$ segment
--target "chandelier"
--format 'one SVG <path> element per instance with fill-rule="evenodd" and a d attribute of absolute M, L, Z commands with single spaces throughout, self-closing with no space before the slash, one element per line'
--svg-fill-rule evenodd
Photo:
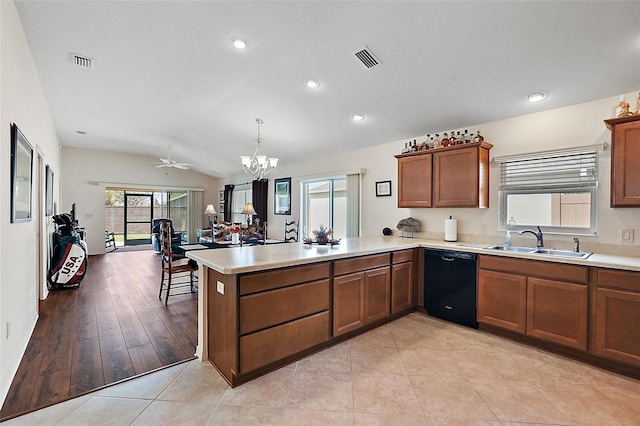
<path fill-rule="evenodd" d="M 252 156 L 240 156 L 244 172 L 253 175 L 258 180 L 263 179 L 266 175 L 275 170 L 279 159 L 277 158 L 268 158 L 263 152 L 261 146 L 260 127 L 263 123 L 263 120 L 256 118 L 255 120 L 258 124 L 258 136 L 255 140 L 257 146 Z"/>

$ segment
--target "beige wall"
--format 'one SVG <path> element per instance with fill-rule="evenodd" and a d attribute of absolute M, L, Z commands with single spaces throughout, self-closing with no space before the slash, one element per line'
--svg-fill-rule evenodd
<path fill-rule="evenodd" d="M 397 164 L 394 155 L 400 152 L 406 140 L 401 140 L 373 147 L 292 164 L 280 163 L 275 175 L 269 175 L 269 235 L 275 238 L 283 237 L 285 219 L 300 218 L 300 181 L 307 178 L 329 176 L 359 168 L 367 170 L 362 179 L 362 235 L 378 235 L 384 227 L 394 228 L 400 219 L 411 216 L 421 221 L 422 236 L 439 239 L 444 237 L 444 220 L 451 215 L 458 220 L 458 232 L 460 241 L 498 243 L 504 239 L 504 233 L 498 230 L 499 203 L 498 196 L 497 164 L 491 163 L 490 174 L 490 209 L 453 208 L 449 209 L 397 208 Z M 597 144 L 610 143 L 610 132 L 606 129 L 603 120 L 613 117 L 620 94 L 615 94 L 611 97 L 571 106 L 494 122 L 464 127 L 475 130 L 480 129 L 486 141 L 495 145 L 489 154 L 494 157 Z M 587 250 L 640 255 L 640 238 L 631 244 L 620 244 L 620 229 L 635 229 L 635 234 L 640 236 L 640 208 L 609 209 L 610 177 L 610 148 L 600 153 L 600 182 L 598 190 L 597 236 L 580 236 L 582 249 Z M 292 177 L 292 216 L 273 216 L 273 178 Z M 559 248 L 571 248 L 573 236 L 548 235 L 545 240 L 547 246 Z M 392 180 L 392 197 L 375 197 L 375 181 Z M 248 175 L 240 174 L 224 180 L 221 184 L 248 181 Z M 514 236 L 514 243 L 528 243 L 526 237 Z M 636 99 L 638 91 L 625 94 L 627 99 Z M 434 133 L 443 129 L 433 129 L 425 122 L 428 133 Z M 417 135 L 416 139 L 423 140 L 425 135 Z"/>
<path fill-rule="evenodd" d="M 14 3 L 10 1 L 0 1 L 0 236 L 0 361 L 0 401 L 5 397 L 37 319 L 37 298 L 46 296 L 45 270 L 38 271 L 37 263 L 39 248 L 38 231 L 41 226 L 45 235 L 51 222 L 38 214 L 38 186 L 43 183 L 38 181 L 45 164 L 49 164 L 56 174 L 55 194 L 58 200 L 60 161 L 59 144 L 52 119 Z M 10 168 L 11 150 L 10 123 L 16 123 L 34 148 L 35 157 L 41 156 L 40 170 L 34 169 L 34 182 L 32 200 L 33 221 L 10 224 Z M 47 246 L 43 245 L 40 252 L 46 257 Z M 10 330 L 7 337 L 7 326 Z"/>
<path fill-rule="evenodd" d="M 159 160 L 156 157 L 63 147 L 62 153 L 63 166 L 62 171 L 62 201 L 58 208 L 58 212 L 68 212 L 72 204 L 76 204 L 77 218 L 79 222 L 87 231 L 86 240 L 90 254 L 101 254 L 105 252 L 104 242 L 105 220 L 105 183 L 112 184 L 146 186 L 157 188 L 204 189 L 204 205 L 217 198 L 218 179 L 190 170 L 182 170 L 174 168 L 155 168 Z"/>

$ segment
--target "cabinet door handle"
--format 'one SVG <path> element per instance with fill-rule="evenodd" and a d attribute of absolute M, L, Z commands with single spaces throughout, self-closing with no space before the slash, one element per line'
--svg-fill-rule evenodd
<path fill-rule="evenodd" d="M 445 261 L 451 262 L 455 260 L 456 259 L 448 257 L 442 256 L 441 255 L 441 259 Z"/>

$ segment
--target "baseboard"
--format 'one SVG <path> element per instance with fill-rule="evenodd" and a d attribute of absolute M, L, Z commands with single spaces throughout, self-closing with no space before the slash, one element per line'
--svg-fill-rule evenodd
<path fill-rule="evenodd" d="M 0 402 L 0 407 L 3 405 L 8 393 L 13 380 L 17 372 L 22 359 L 26 351 L 28 344 L 36 326 L 39 316 L 36 314 L 34 319 L 29 329 L 29 331 L 24 338 L 19 350 L 11 361 L 9 372 L 2 380 L 0 387 Z"/>

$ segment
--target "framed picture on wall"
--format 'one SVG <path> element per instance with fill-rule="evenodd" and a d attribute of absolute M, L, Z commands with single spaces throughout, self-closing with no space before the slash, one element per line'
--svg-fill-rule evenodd
<path fill-rule="evenodd" d="M 18 222 L 31 221 L 32 215 L 32 208 L 31 201 L 33 173 L 32 167 L 33 159 L 33 148 L 14 122 L 11 126 L 11 186 L 11 222 L 14 223 Z"/>
<path fill-rule="evenodd" d="M 274 214 L 279 215 L 291 215 L 291 177 L 288 178 L 274 179 Z"/>
<path fill-rule="evenodd" d="M 219 193 L 219 202 L 222 203 L 223 203 L 225 198 L 224 194 L 224 190 L 220 190 Z"/>
<path fill-rule="evenodd" d="M 45 193 L 46 191 L 45 198 L 45 216 L 52 216 L 54 211 L 54 203 L 53 199 L 54 185 L 54 174 L 50 166 L 47 163 L 46 168 L 46 182 Z"/>
<path fill-rule="evenodd" d="M 391 196 L 391 181 L 389 180 L 387 181 L 380 181 L 376 182 L 376 197 L 387 196 Z"/>

